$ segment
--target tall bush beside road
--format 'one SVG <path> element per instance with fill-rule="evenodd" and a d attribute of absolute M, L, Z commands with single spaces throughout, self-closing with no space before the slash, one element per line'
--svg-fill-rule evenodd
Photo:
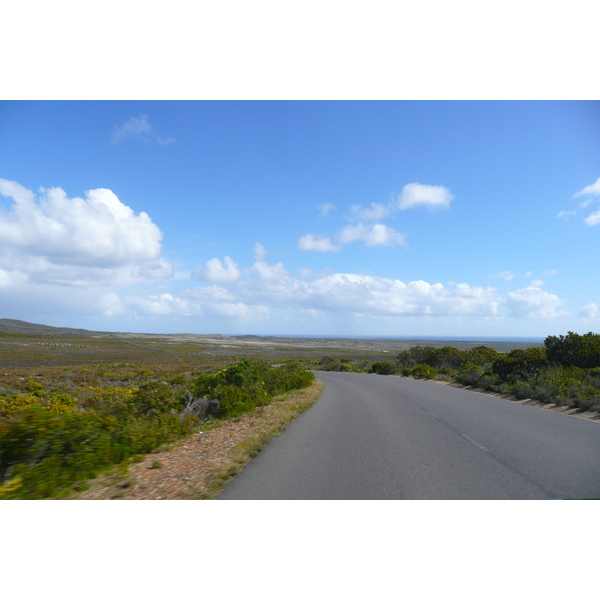
<path fill-rule="evenodd" d="M 272 401 L 273 397 L 295 389 L 307 388 L 314 380 L 313 374 L 295 363 L 291 363 L 277 367 L 273 367 L 263 362 L 253 363 L 248 360 L 244 360 L 214 374 L 203 374 L 197 380 L 192 390 L 195 397 L 204 397 L 215 402 L 212 411 L 218 417 L 229 418 L 249 411 L 258 406 L 265 405 Z"/>
<path fill-rule="evenodd" d="M 567 367 L 593 368 L 600 367 L 600 334 L 596 334 L 589 332 L 583 336 L 572 332 L 568 332 L 567 336 L 548 336 L 544 342 L 548 359 L 552 363 Z"/>

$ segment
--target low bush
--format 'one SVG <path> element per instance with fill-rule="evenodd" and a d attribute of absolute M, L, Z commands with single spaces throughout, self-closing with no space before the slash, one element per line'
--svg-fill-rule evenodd
<path fill-rule="evenodd" d="M 425 379 L 433 379 L 437 374 L 437 369 L 426 364 L 422 364 L 412 369 L 412 373 L 411 373 L 414 378 Z"/>
<path fill-rule="evenodd" d="M 5 483 L 0 488 L 0 498 L 42 498 L 68 492 L 77 481 L 93 477 L 109 466 L 120 463 L 131 456 L 148 453 L 164 443 L 178 439 L 190 433 L 197 420 L 190 418 L 181 419 L 175 414 L 164 414 L 151 417 L 134 417 L 123 422 L 112 416 L 104 416 L 92 411 L 76 412 L 60 415 L 53 414 L 41 407 L 33 407 L 21 411 L 9 419 L 0 419 L 0 481 Z"/>
<path fill-rule="evenodd" d="M 510 389 L 512 393 L 518 400 L 529 399 L 533 396 L 534 390 L 532 386 L 528 383 L 524 381 L 518 381 L 512 385 Z"/>
<path fill-rule="evenodd" d="M 485 372 L 478 380 L 476 383 L 477 387 L 484 389 L 488 391 L 498 391 L 498 383 L 499 379 L 498 376 L 490 372 Z"/>
<path fill-rule="evenodd" d="M 189 435 L 199 422 L 198 417 L 186 410 L 193 393 L 185 394 L 165 381 L 149 381 L 137 387 L 94 387 L 82 388 L 80 401 L 66 394 L 45 391 L 42 385 L 35 382 L 26 383 L 26 392 L 2 399 L 0 405 L 0 498 L 41 498 L 65 495 L 82 481 L 95 476 L 107 468 L 152 451 L 168 443 Z M 242 361 L 213 374 L 202 375 L 196 380 L 195 391 L 202 394 L 204 401 L 198 404 L 211 408 L 216 416 L 232 417 L 269 402 L 278 394 L 309 386 L 314 380 L 314 375 L 296 363 L 290 363 L 274 368 L 265 363 Z"/>
<path fill-rule="evenodd" d="M 375 362 L 371 367 L 370 372 L 382 375 L 390 375 L 395 373 L 396 371 L 395 365 L 393 363 L 386 361 L 382 362 Z"/>
<path fill-rule="evenodd" d="M 465 385 L 476 386 L 483 374 L 483 368 L 479 366 L 472 364 L 466 364 L 459 370 L 454 379 L 459 383 Z"/>
<path fill-rule="evenodd" d="M 252 363 L 246 359 L 217 373 L 211 374 L 203 374 L 199 376 L 192 390 L 193 396 L 197 398 L 205 397 L 216 402 L 212 405 L 214 416 L 228 418 L 253 410 L 256 406 L 266 405 L 276 396 L 292 390 L 308 387 L 314 380 L 314 375 L 294 362 L 277 367 L 273 367 L 263 362 Z"/>
<path fill-rule="evenodd" d="M 74 411 L 77 405 L 77 400 L 69 395 L 60 393 L 47 393 L 40 389 L 35 389 L 34 393 L 14 395 L 8 398 L 0 398 L 0 416 L 9 417 L 23 410 L 38 407 L 44 408 L 49 412 L 53 414 L 65 414 Z"/>

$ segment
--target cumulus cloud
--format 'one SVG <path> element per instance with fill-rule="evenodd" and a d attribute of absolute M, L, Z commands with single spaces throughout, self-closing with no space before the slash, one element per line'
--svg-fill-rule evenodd
<path fill-rule="evenodd" d="M 40 189 L 39 196 L 16 182 L 0 179 L 0 194 L 12 200 L 0 213 L 0 313 L 21 314 L 26 311 L 36 314 L 55 314 L 64 310 L 68 314 L 100 314 L 112 316 L 125 313 L 125 309 L 115 291 L 133 283 L 172 278 L 174 266 L 161 256 L 162 233 L 145 212 L 137 214 L 108 189 L 98 189 L 87 191 L 84 198 L 69 198 L 61 188 Z"/>
<path fill-rule="evenodd" d="M 578 316 L 584 318 L 598 318 L 600 315 L 600 308 L 594 303 L 590 303 L 581 309 Z"/>
<path fill-rule="evenodd" d="M 348 273 L 337 273 L 318 277 L 309 281 L 303 281 L 291 275 L 280 262 L 273 265 L 258 260 L 240 281 L 225 287 L 217 285 L 179 290 L 175 292 L 132 296 L 108 304 L 137 315 L 214 316 L 230 318 L 268 318 L 271 309 L 296 309 L 299 315 L 318 317 L 331 313 L 376 317 L 426 316 L 475 316 L 490 317 L 497 316 L 501 298 L 495 289 L 470 286 L 466 284 L 446 286 L 439 283 L 431 284 L 424 281 L 405 282 L 393 279 Z"/>
<path fill-rule="evenodd" d="M 224 260 L 224 265 L 217 257 L 210 260 L 204 265 L 200 265 L 192 272 L 192 278 L 213 283 L 231 283 L 235 282 L 239 279 L 241 272 L 237 264 L 227 255 Z"/>
<path fill-rule="evenodd" d="M 351 206 L 351 218 L 360 221 L 378 221 L 387 217 L 390 213 L 390 209 L 384 205 L 379 203 L 371 203 L 370 208 L 363 208 L 358 205 Z"/>
<path fill-rule="evenodd" d="M 214 287 L 186 290 L 181 290 L 178 295 L 172 293 L 126 296 L 122 302 L 129 314 L 154 316 L 195 317 L 214 317 L 232 319 L 260 319 L 268 317 L 270 311 L 266 306 L 258 305 L 249 305 L 237 300 L 233 300 L 230 294 L 215 285 Z"/>
<path fill-rule="evenodd" d="M 405 210 L 417 206 L 426 206 L 429 210 L 433 210 L 441 208 L 449 208 L 451 201 L 454 197 L 448 188 L 442 186 L 424 185 L 416 182 L 405 185 L 402 192 L 397 199 L 397 207 L 401 210 Z"/>
<path fill-rule="evenodd" d="M 335 209 L 336 208 L 334 204 L 330 202 L 326 202 L 326 203 L 316 206 L 320 213 L 320 216 L 325 216 Z"/>
<path fill-rule="evenodd" d="M 594 226 L 599 224 L 600 222 L 600 210 L 592 213 L 586 218 L 584 220 L 585 224 L 589 226 Z"/>
<path fill-rule="evenodd" d="M 297 247 L 301 250 L 305 251 L 328 252 L 338 252 L 342 247 L 334 245 L 328 237 L 312 234 L 308 234 L 300 237 Z"/>
<path fill-rule="evenodd" d="M 170 138 L 163 138 L 158 135 L 151 124 L 149 123 L 147 114 L 131 118 L 122 125 L 114 128 L 111 140 L 113 144 L 117 144 L 126 140 L 134 138 L 140 139 L 147 143 L 157 142 L 162 145 L 173 143 L 177 140 Z"/>
<path fill-rule="evenodd" d="M 526 318 L 545 319 L 554 318 L 568 313 L 564 311 L 557 311 L 558 307 L 562 305 L 563 301 L 557 296 L 548 292 L 541 290 L 539 287 L 529 286 L 527 288 L 507 293 L 505 301 L 506 305 L 509 311 L 509 316 L 517 318 Z"/>
<path fill-rule="evenodd" d="M 406 235 L 398 232 L 392 228 L 382 224 L 366 225 L 361 223 L 347 226 L 338 234 L 338 241 L 343 244 L 348 244 L 357 241 L 364 241 L 366 246 L 374 247 L 377 246 L 394 246 L 406 244 Z"/>
<path fill-rule="evenodd" d="M 261 245 L 262 250 L 253 265 L 244 271 L 238 282 L 181 290 L 177 294 L 185 300 L 185 309 L 191 312 L 193 303 L 202 307 L 203 314 L 221 305 L 232 307 L 255 307 L 263 317 L 267 307 L 296 308 L 309 314 L 318 315 L 328 311 L 375 316 L 428 315 L 495 316 L 502 299 L 494 288 L 473 287 L 466 284 L 451 285 L 431 284 L 424 281 L 405 282 L 386 278 L 348 273 L 332 273 L 328 270 L 317 273 L 308 268 L 301 269 L 298 276 L 293 276 L 281 262 L 270 264 L 264 260 L 266 252 Z M 164 306 L 171 306 L 171 310 L 184 310 L 181 306 L 175 307 L 172 299 L 163 295 L 158 298 L 152 298 L 145 303 L 138 302 L 137 306 L 151 311 L 164 310 Z"/>
<path fill-rule="evenodd" d="M 598 178 L 595 183 L 592 184 L 585 187 L 574 195 L 573 198 L 579 197 L 585 195 L 600 196 L 600 178 Z"/>
<path fill-rule="evenodd" d="M 43 257 L 53 264 L 101 267 L 109 267 L 155 260 L 160 257 L 162 233 L 145 212 L 137 214 L 129 207 L 122 203 L 112 191 L 107 189 L 94 189 L 85 193 L 86 198 L 68 198 L 61 188 L 42 189 L 42 194 L 40 198 L 16 182 L 0 179 L 0 194 L 14 200 L 13 206 L 7 211 L 0 211 L 0 247 L 5 250 L 16 250 L 27 256 Z"/>

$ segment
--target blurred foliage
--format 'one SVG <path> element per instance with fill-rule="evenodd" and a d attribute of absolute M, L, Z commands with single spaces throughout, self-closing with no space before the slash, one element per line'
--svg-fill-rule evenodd
<path fill-rule="evenodd" d="M 152 369 L 140 369 L 136 376 L 131 370 L 134 364 L 113 365 L 109 371 L 102 367 L 78 369 L 83 379 L 80 385 L 68 384 L 73 395 L 46 389 L 57 385 L 56 381 L 42 383 L 34 380 L 16 381 L 18 391 L 8 396 L 0 396 L 0 499 L 32 499 L 63 496 L 71 492 L 77 483 L 94 477 L 113 465 L 123 463 L 190 434 L 199 423 L 199 419 L 185 410 L 193 393 L 210 396 L 216 417 L 229 418 L 270 402 L 275 395 L 311 385 L 314 375 L 293 361 L 276 368 L 264 362 L 252 363 L 246 359 L 211 374 L 197 374 L 194 380 L 186 371 L 175 374 L 157 373 Z M 138 385 L 121 388 L 120 381 L 134 379 Z M 97 385 L 107 378 L 112 380 L 109 385 Z M 74 372 L 69 368 L 64 370 L 73 379 Z M 147 380 L 153 374 L 164 378 Z M 89 381 L 96 385 L 84 385 Z"/>

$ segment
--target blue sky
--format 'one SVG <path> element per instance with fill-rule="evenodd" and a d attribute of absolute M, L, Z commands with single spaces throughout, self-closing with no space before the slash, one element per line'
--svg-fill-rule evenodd
<path fill-rule="evenodd" d="M 600 329 L 600 281 L 597 268 L 600 242 L 600 102 L 581 101 L 3 101 L 0 112 L 0 316 L 56 325 L 120 331 L 261 334 L 432 336 L 534 336 Z"/>

